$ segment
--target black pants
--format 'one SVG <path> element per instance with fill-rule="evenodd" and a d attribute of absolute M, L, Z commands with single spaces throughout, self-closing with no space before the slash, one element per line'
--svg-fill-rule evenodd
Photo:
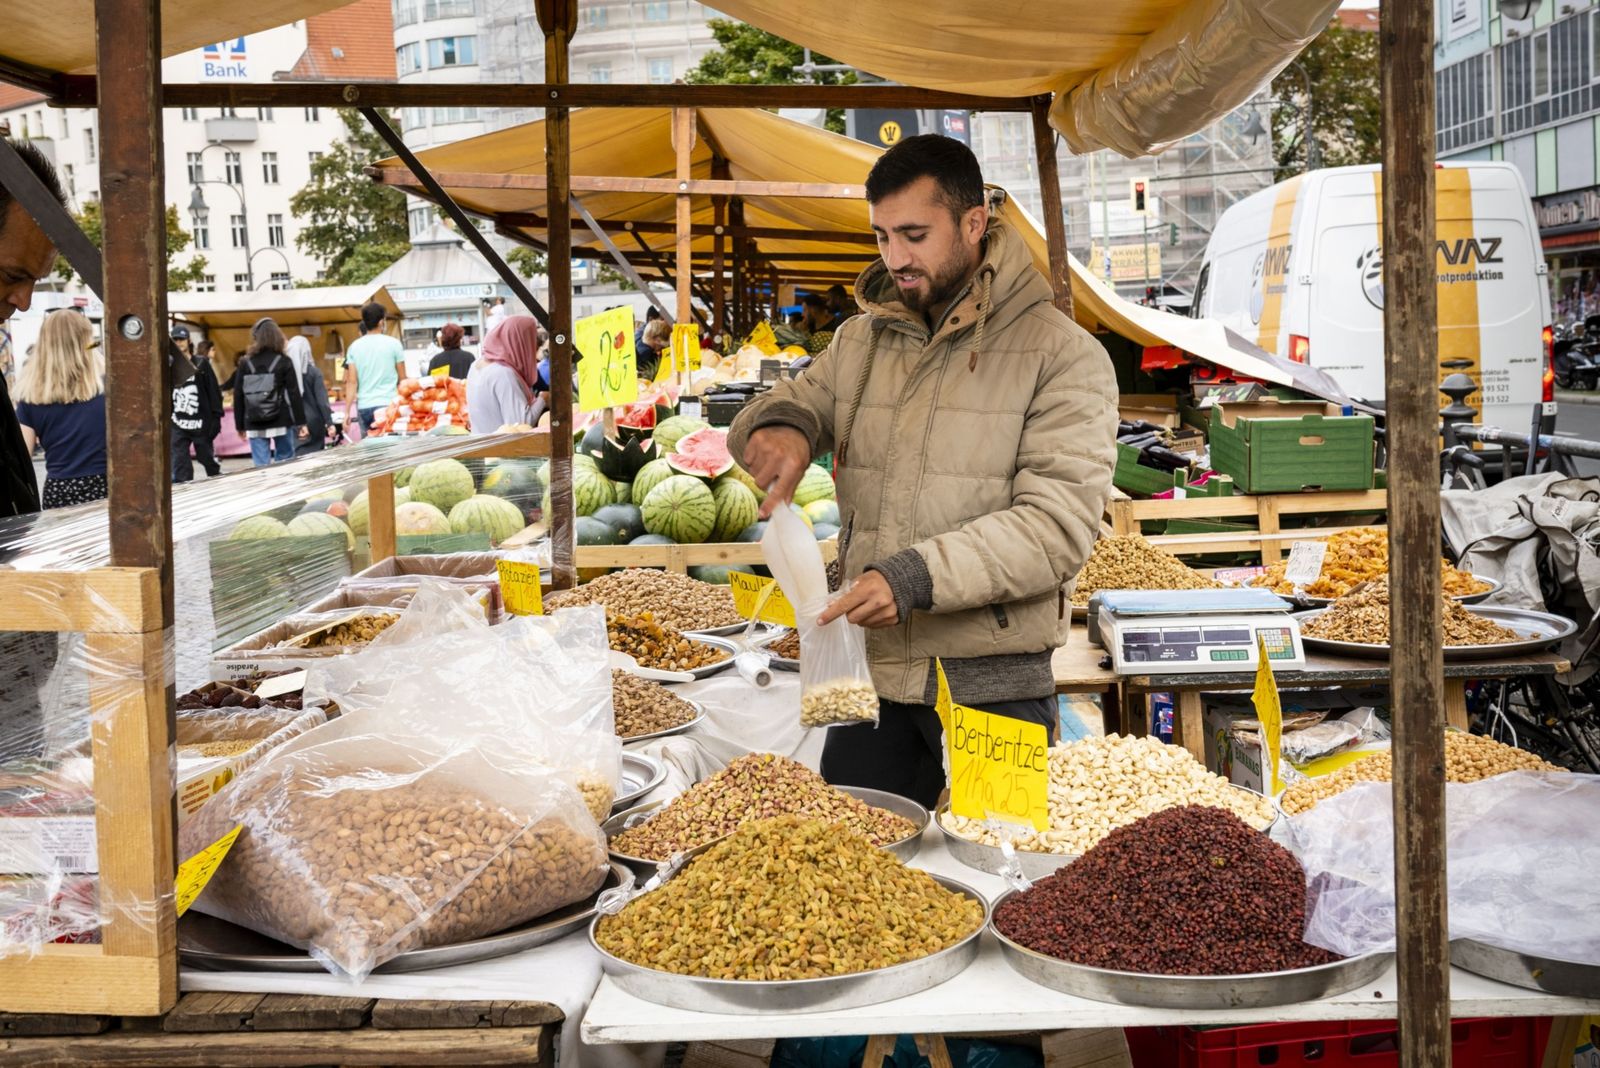
<path fill-rule="evenodd" d="M 172 462 L 172 478 L 174 482 L 187 482 L 193 479 L 194 471 L 190 453 L 191 445 L 194 454 L 209 477 L 217 477 L 222 473 L 213 451 L 213 437 L 201 432 L 185 431 L 174 427 L 171 438 Z"/>
<path fill-rule="evenodd" d="M 932 809 L 945 787 L 942 729 L 934 706 L 910 705 L 880 700 L 880 723 L 828 727 L 821 763 L 822 776 L 832 785 L 874 788 L 910 798 Z M 1055 696 L 1044 698 L 977 705 L 980 710 L 1045 726 L 1053 742 L 1058 734 L 1058 706 Z"/>

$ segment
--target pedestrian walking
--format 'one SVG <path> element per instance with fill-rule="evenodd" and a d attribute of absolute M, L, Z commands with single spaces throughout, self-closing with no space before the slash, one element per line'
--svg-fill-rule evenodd
<path fill-rule="evenodd" d="M 342 399 L 345 403 L 347 433 L 352 424 L 351 413 L 356 412 L 363 437 L 369 432 L 379 412 L 395 398 L 400 379 L 404 377 L 404 350 L 399 340 L 383 333 L 388 311 L 381 303 L 371 302 L 362 308 L 363 335 L 350 345 L 346 358 Z"/>
<path fill-rule="evenodd" d="M 292 362 L 286 354 L 287 342 L 278 325 L 270 318 L 262 318 L 252 328 L 250 345 L 234 374 L 234 415 L 236 428 L 249 442 L 253 462 L 257 467 L 293 459 L 296 428 L 305 423 L 302 401 Z"/>
<path fill-rule="evenodd" d="M 77 310 L 63 309 L 46 315 L 34 352 L 19 373 L 16 412 L 25 444 L 30 453 L 37 442 L 45 450 L 46 474 L 41 503 L 46 510 L 100 500 L 107 496 L 106 419 L 103 360 L 88 319 Z"/>
<path fill-rule="evenodd" d="M 462 348 L 464 331 L 458 323 L 447 322 L 439 333 L 441 350 L 433 356 L 427 368 L 430 374 L 441 368 L 447 368 L 448 377 L 465 380 L 475 359 L 474 355 Z"/>
<path fill-rule="evenodd" d="M 296 446 L 297 453 L 321 451 L 325 448 L 328 430 L 334 420 L 323 375 L 313 355 L 309 341 L 304 336 L 297 336 L 288 340 L 288 354 L 295 368 L 306 419 Z"/>
<path fill-rule="evenodd" d="M 180 352 L 191 359 L 195 374 L 187 381 L 173 389 L 171 450 L 172 454 L 172 479 L 174 483 L 189 482 L 194 478 L 194 461 L 198 460 L 208 477 L 219 477 L 222 469 L 214 454 L 213 442 L 219 430 L 223 407 L 222 391 L 209 359 L 210 341 L 193 347 L 188 329 L 180 325 L 172 328 L 170 336 Z"/>

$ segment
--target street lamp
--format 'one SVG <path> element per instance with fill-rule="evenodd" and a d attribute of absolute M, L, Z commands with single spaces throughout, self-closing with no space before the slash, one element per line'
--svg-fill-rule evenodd
<path fill-rule="evenodd" d="M 1541 0 L 1497 0 L 1497 7 L 1502 16 L 1510 19 L 1519 21 L 1524 20 L 1532 16 L 1540 6 Z"/>
<path fill-rule="evenodd" d="M 218 185 L 228 188 L 240 199 L 240 216 L 243 221 L 243 246 L 247 259 L 247 284 L 250 291 L 256 289 L 252 262 L 253 256 L 250 246 L 248 214 L 244 192 L 240 186 L 236 186 L 231 182 L 202 178 L 194 180 L 189 207 L 191 214 L 200 221 L 206 220 L 210 214 L 200 186 L 206 184 Z M 226 147 L 220 142 L 213 141 L 207 144 L 198 155 L 203 157 L 204 152 L 216 147 Z"/>
<path fill-rule="evenodd" d="M 1322 166 L 1320 147 L 1315 137 L 1314 118 L 1314 101 L 1309 74 L 1300 62 L 1292 62 L 1285 69 L 1295 69 L 1301 77 L 1306 103 L 1303 109 L 1289 100 L 1270 100 L 1261 102 L 1266 106 L 1288 107 L 1301 114 L 1304 120 L 1304 136 L 1306 148 L 1306 170 L 1315 170 Z M 1267 132 L 1260 113 L 1252 107 L 1242 134 L 1249 138 L 1252 145 Z M 1500 0 L 1503 5 L 1516 0 Z M 1536 5 L 1540 0 L 1529 0 Z"/>

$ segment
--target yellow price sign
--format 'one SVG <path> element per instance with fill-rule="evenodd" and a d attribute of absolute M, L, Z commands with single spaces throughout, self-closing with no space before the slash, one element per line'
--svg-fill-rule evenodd
<path fill-rule="evenodd" d="M 676 372 L 701 370 L 701 354 L 698 325 L 693 323 L 680 323 L 673 326 L 671 340 L 672 362 Z"/>
<path fill-rule="evenodd" d="M 746 619 L 759 618 L 763 621 L 783 626 L 796 627 L 795 608 L 785 596 L 774 580 L 742 572 L 729 571 L 728 578 L 736 609 Z"/>
<path fill-rule="evenodd" d="M 747 339 L 747 343 L 755 346 L 766 355 L 776 355 L 780 350 L 775 333 L 770 323 L 763 321 L 756 326 Z"/>
<path fill-rule="evenodd" d="M 543 615 L 541 580 L 541 569 L 535 564 L 509 560 L 499 560 L 496 565 L 505 610 L 514 615 Z"/>
<path fill-rule="evenodd" d="M 430 373 L 431 377 L 437 380 L 442 379 L 446 379 L 450 377 L 448 364 L 434 369 Z"/>
<path fill-rule="evenodd" d="M 1044 831 L 1050 828 L 1047 791 L 1049 734 L 1045 726 L 973 709 L 953 702 L 941 663 L 937 663 L 937 709 L 944 731 L 950 790 L 950 807 L 952 814 L 978 820 L 995 819 Z"/>
<path fill-rule="evenodd" d="M 229 851 L 242 830 L 242 825 L 237 825 L 220 839 L 182 863 L 178 869 L 175 882 L 176 915 L 181 917 L 198 897 Z"/>
<path fill-rule="evenodd" d="M 574 344 L 582 358 L 578 361 L 579 407 L 582 411 L 595 411 L 635 402 L 638 398 L 637 359 L 633 343 L 633 314 L 631 308 L 625 306 L 608 310 L 577 321 L 573 329 Z"/>
<path fill-rule="evenodd" d="M 1262 724 L 1265 746 L 1264 763 L 1270 782 L 1270 793 L 1275 794 L 1285 787 L 1279 773 L 1281 765 L 1282 712 L 1280 698 L 1264 637 L 1258 635 L 1259 661 L 1252 698 L 1258 721 Z"/>

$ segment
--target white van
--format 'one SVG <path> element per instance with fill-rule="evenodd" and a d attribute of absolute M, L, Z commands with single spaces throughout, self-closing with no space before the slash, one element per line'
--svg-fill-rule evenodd
<path fill-rule="evenodd" d="M 1381 172 L 1377 164 L 1317 170 L 1292 178 L 1240 201 L 1221 216 L 1207 246 L 1191 315 L 1217 320 L 1267 350 L 1328 372 L 1354 398 L 1379 402 L 1384 392 L 1383 286 L 1380 235 Z M 1495 162 L 1444 163 L 1436 170 L 1439 361 L 1462 360 L 1480 390 L 1467 398 L 1485 424 L 1526 429 L 1534 403 L 1552 398 L 1553 379 L 1548 372 L 1552 338 L 1546 270 L 1530 199 L 1518 171 L 1512 164 Z"/>

